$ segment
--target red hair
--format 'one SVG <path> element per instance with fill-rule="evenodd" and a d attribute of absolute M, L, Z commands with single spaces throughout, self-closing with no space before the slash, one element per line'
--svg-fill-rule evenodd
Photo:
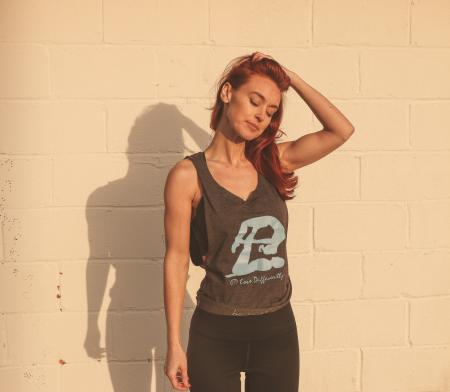
<path fill-rule="evenodd" d="M 272 117 L 269 125 L 260 136 L 253 140 L 246 142 L 245 147 L 245 155 L 253 164 L 258 172 L 264 175 L 275 187 L 283 200 L 289 200 L 295 198 L 292 194 L 298 182 L 298 177 L 294 176 L 294 172 L 283 173 L 281 167 L 278 150 L 275 140 L 286 134 L 279 127 L 281 123 L 283 112 L 283 93 L 288 90 L 290 83 L 290 79 L 277 61 L 267 58 L 263 58 L 254 62 L 251 61 L 253 54 L 238 57 L 231 61 L 227 66 L 223 74 L 217 84 L 217 91 L 215 104 L 207 109 L 212 110 L 210 124 L 211 129 L 216 130 L 221 116 L 223 112 L 224 104 L 220 97 L 220 93 L 224 84 L 228 81 L 234 89 L 239 89 L 240 86 L 248 82 L 252 75 L 261 75 L 269 78 L 273 80 L 281 91 L 282 95 L 281 101 L 278 109 Z"/>

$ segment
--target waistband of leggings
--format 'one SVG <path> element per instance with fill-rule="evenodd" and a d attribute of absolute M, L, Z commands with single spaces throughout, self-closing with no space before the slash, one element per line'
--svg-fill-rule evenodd
<path fill-rule="evenodd" d="M 221 321 L 230 320 L 238 318 L 242 320 L 250 320 L 254 321 L 275 319 L 276 318 L 281 317 L 288 314 L 292 312 L 292 307 L 289 301 L 287 304 L 280 308 L 274 311 L 266 313 L 251 315 L 245 315 L 237 317 L 234 315 L 230 315 L 214 313 L 204 309 L 200 306 L 196 306 L 195 312 L 202 313 L 205 317 L 214 318 Z"/>
<path fill-rule="evenodd" d="M 225 338 L 235 340 L 261 339 L 280 334 L 289 332 L 297 328 L 294 314 L 290 301 L 287 305 L 275 311 L 258 315 L 250 315 L 237 317 L 235 316 L 215 314 L 206 311 L 197 306 L 194 311 L 191 321 L 190 329 L 196 332 L 206 336 L 218 338 Z"/>

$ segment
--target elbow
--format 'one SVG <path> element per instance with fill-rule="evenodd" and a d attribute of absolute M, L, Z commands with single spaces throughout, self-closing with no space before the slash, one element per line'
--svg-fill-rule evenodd
<path fill-rule="evenodd" d="M 353 128 L 351 128 L 342 135 L 343 141 L 345 142 L 351 137 L 355 130 L 355 128 L 351 127 Z"/>

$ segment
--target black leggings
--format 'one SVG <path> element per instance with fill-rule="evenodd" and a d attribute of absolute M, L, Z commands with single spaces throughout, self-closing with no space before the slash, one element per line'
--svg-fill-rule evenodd
<path fill-rule="evenodd" d="M 240 372 L 245 372 L 245 392 L 298 392 L 300 356 L 296 322 L 290 302 L 287 305 L 277 311 L 260 315 L 240 316 L 216 315 L 196 307 L 191 320 L 187 350 L 188 374 L 191 386 L 190 392 L 241 392 Z"/>

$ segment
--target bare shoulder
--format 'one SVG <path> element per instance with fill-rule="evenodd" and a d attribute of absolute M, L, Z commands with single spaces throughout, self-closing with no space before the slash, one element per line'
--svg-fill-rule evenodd
<path fill-rule="evenodd" d="M 195 197 L 196 191 L 197 175 L 195 167 L 190 159 L 181 159 L 172 166 L 169 171 L 166 180 L 164 192 L 165 194 L 165 198 L 171 195 L 176 196 L 179 198 L 183 199 L 187 198 L 191 200 Z"/>
<path fill-rule="evenodd" d="M 166 251 L 165 262 L 181 263 L 185 265 L 189 264 L 189 242 L 190 224 L 192 212 L 192 204 L 195 193 L 195 168 L 188 159 L 184 159 L 175 163 L 170 169 L 168 173 L 164 189 L 164 217 L 165 239 Z"/>

